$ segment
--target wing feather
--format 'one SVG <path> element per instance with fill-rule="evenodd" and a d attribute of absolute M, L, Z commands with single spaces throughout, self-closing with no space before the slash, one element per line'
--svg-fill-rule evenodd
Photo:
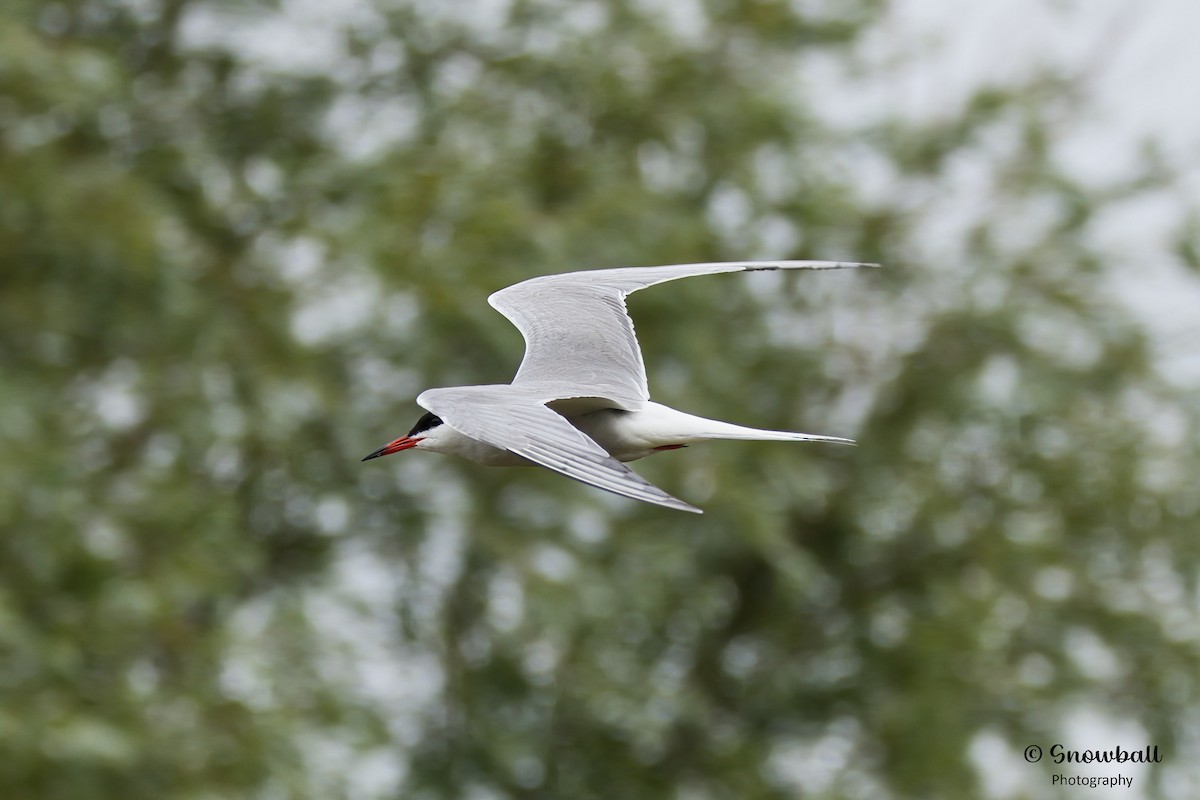
<path fill-rule="evenodd" d="M 626 310 L 625 299 L 630 293 L 660 283 L 692 276 L 729 272 L 788 269 L 828 269 L 878 266 L 854 262 L 806 261 L 749 262 L 687 264 L 652 267 L 630 267 L 576 272 L 532 278 L 492 294 L 487 301 L 515 325 L 526 340 L 526 354 L 513 380 L 514 386 L 558 384 L 567 396 L 600 396 L 627 410 L 635 410 L 649 400 L 645 367 L 632 322 Z"/>
<path fill-rule="evenodd" d="M 417 399 L 418 404 L 437 415 L 448 425 L 462 433 L 492 446 L 512 452 L 546 468 L 586 484 L 620 495 L 672 508 L 701 513 L 699 509 L 673 497 L 652 484 L 612 457 L 592 439 L 569 423 L 566 419 L 544 405 L 545 399 L 511 386 L 473 386 L 426 390 Z"/>

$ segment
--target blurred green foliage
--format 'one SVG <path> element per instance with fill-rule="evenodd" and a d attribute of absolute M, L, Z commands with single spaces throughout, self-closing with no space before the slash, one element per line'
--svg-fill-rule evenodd
<path fill-rule="evenodd" d="M 0 16 L 0 793 L 51 800 L 247 797 L 864 798 L 977 797 L 989 775 L 1025 771 L 1013 797 L 1050 797 L 1050 769 L 1022 765 L 1023 746 L 1062 740 L 1064 722 L 1082 711 L 1135 726 L 1169 758 L 1142 778 L 1147 796 L 1194 796 L 1198 682 L 1196 408 L 1156 372 L 1143 331 L 1104 290 L 1111 261 L 1088 246 L 1088 230 L 1105 210 L 1163 184 L 1159 165 L 1100 189 L 1056 167 L 1055 132 L 1081 103 L 1072 81 L 1051 75 L 981 91 L 959 109 L 925 121 L 871 114 L 835 125 L 822 112 L 839 95 L 821 77 L 863 87 L 884 79 L 867 54 L 885 8 L 881 2 L 550 3 L 230 3 L 217 0 L 10 0 Z M 638 464 L 650 480 L 709 511 L 702 519 L 625 501 L 539 471 L 493 471 L 421 455 L 359 465 L 357 458 L 410 427 L 423 387 L 507 381 L 519 360 L 520 336 L 483 302 L 488 292 L 536 274 L 579 268 L 752 257 L 846 258 L 886 262 L 882 274 L 706 277 L 639 294 L 632 303 L 657 399 L 689 411 L 759 426 L 858 436 L 857 449 L 718 443 Z M 1100 732 L 1073 747 L 1113 746 Z"/>

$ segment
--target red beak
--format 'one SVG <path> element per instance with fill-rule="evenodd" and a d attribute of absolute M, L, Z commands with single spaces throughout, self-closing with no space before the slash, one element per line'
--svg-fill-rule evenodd
<path fill-rule="evenodd" d="M 395 440 L 365 457 L 362 461 L 370 460 L 376 458 L 388 455 L 415 447 L 423 437 L 412 437 L 406 436 Z"/>

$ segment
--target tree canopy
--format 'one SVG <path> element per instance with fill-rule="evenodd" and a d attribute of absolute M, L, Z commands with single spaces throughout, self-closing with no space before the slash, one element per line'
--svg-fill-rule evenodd
<path fill-rule="evenodd" d="M 62 798 L 872 798 L 1054 796 L 1048 764 L 1025 765 L 1024 746 L 1062 741 L 1074 719 L 1101 719 L 1106 727 L 1071 746 L 1160 745 L 1167 760 L 1138 774 L 1145 796 L 1192 796 L 1200 668 L 1197 407 L 1159 368 L 1143 327 L 1105 288 L 1118 263 L 1088 236 L 1107 210 L 1170 184 L 1170 169 L 1154 160 L 1100 187 L 1061 167 L 1057 134 L 1086 101 L 1072 77 L 1045 72 L 979 91 L 933 118 L 911 118 L 871 99 L 897 65 L 872 58 L 888 9 L 877 0 L 449 3 L 352 0 L 338 4 L 239 4 L 208 0 L 14 0 L 0 14 L 0 784 L 6 797 Z M 406 430 L 421 412 L 411 401 L 424 387 L 508 381 L 520 358 L 521 336 L 484 302 L 488 292 L 534 275 L 580 268 L 747 258 L 828 258 L 884 262 L 879 273 L 709 276 L 649 290 L 630 299 L 656 399 L 690 412 L 751 425 L 856 437 L 860 447 L 719 442 L 638 463 L 640 473 L 708 513 L 701 518 L 615 498 L 538 470 L 490 470 L 414 453 L 360 465 L 358 458 Z M 863 108 L 839 114 L 842 97 L 868 98 Z"/>

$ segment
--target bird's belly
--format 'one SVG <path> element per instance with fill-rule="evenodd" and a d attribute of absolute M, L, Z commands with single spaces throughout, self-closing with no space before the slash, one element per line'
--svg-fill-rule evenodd
<path fill-rule="evenodd" d="M 634 461 L 664 450 L 679 446 L 693 440 L 679 423 L 680 419 L 688 419 L 686 414 L 649 402 L 645 408 L 633 411 L 614 409 L 604 409 L 576 415 L 563 415 L 572 425 L 591 438 L 614 458 L 623 462 Z M 439 452 L 450 453 L 485 466 L 531 466 L 532 462 L 507 450 L 497 448 L 467 436 L 459 434 L 439 446 Z M 453 432 L 448 430 L 445 435 L 450 436 Z"/>
<path fill-rule="evenodd" d="M 594 440 L 614 458 L 623 462 L 638 460 L 659 451 L 662 446 L 670 443 L 666 441 L 658 441 L 656 437 L 646 435 L 646 431 L 642 430 L 642 411 L 629 412 L 616 409 L 607 409 L 569 418 L 571 423 Z"/>
<path fill-rule="evenodd" d="M 654 448 L 603 427 L 590 426 L 586 427 L 577 424 L 576 420 L 569 420 L 579 429 L 590 436 L 615 459 L 624 462 L 640 459 L 655 452 Z M 466 446 L 456 449 L 455 454 L 482 465 L 494 467 L 537 466 L 534 462 L 507 450 L 496 448 L 476 440 L 472 440 Z M 597 431 L 599 435 L 593 435 L 593 431 Z"/>

